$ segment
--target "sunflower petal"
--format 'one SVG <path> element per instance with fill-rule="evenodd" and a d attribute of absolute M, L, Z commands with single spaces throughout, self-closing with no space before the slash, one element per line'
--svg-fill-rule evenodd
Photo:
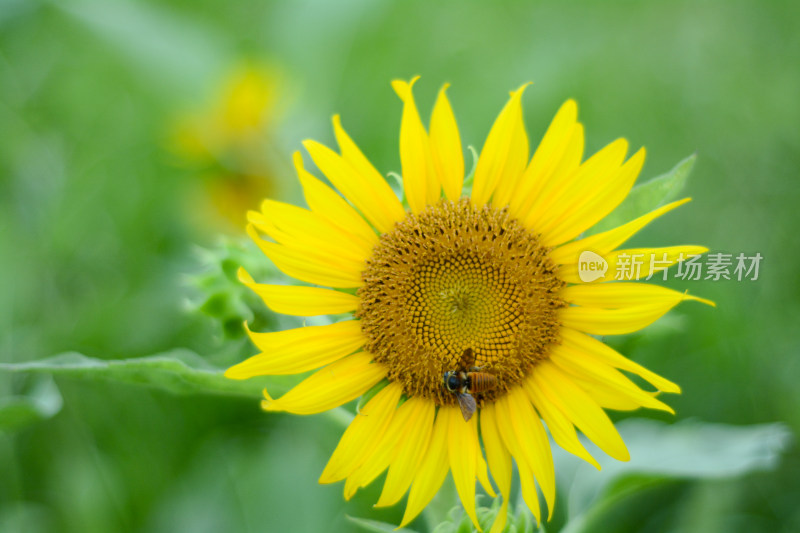
<path fill-rule="evenodd" d="M 606 309 L 586 307 L 569 307 L 559 310 L 559 319 L 564 326 L 595 335 L 616 335 L 625 334 L 640 330 L 654 322 L 675 306 L 680 301 L 668 301 L 627 307 L 620 309 Z"/>
<path fill-rule="evenodd" d="M 540 420 L 533 408 L 529 399 L 521 387 L 515 387 L 510 390 L 507 395 L 508 404 L 511 411 L 512 426 L 527 462 L 530 466 L 541 489 L 549 509 L 549 515 L 553 512 L 556 494 L 554 465 L 548 439 Z"/>
<path fill-rule="evenodd" d="M 228 369 L 225 373 L 226 377 L 234 379 L 246 379 L 254 376 L 294 374 L 305 372 L 336 361 L 356 351 L 364 345 L 365 339 L 361 332 L 358 319 L 322 326 L 308 326 L 284 331 L 261 333 L 250 331 L 245 324 L 248 334 L 252 341 L 262 352 Z"/>
<path fill-rule="evenodd" d="M 428 400 L 420 400 L 410 399 L 404 406 L 415 400 L 417 404 L 405 426 L 400 429 L 401 436 L 396 455 L 391 463 L 380 498 L 375 506 L 379 507 L 393 505 L 399 501 L 411 484 L 419 466 L 428 448 L 433 429 L 435 413 L 435 404 Z M 414 427 L 413 431 L 407 430 Z"/>
<path fill-rule="evenodd" d="M 313 252 L 323 252 L 361 266 L 371 254 L 372 245 L 363 243 L 353 234 L 342 230 L 311 211 L 292 205 L 267 199 L 262 202 L 259 220 L 251 220 L 258 228 L 280 243 L 300 249 L 306 249 Z"/>
<path fill-rule="evenodd" d="M 354 288 L 363 285 L 359 271 L 353 270 L 345 271 L 331 268 L 331 263 L 327 260 L 314 255 L 304 253 L 283 245 L 266 241 L 259 236 L 252 225 L 248 225 L 246 232 L 266 256 L 274 263 L 277 268 L 287 275 L 302 281 L 337 288 Z"/>
<path fill-rule="evenodd" d="M 306 201 L 311 210 L 323 219 L 335 226 L 352 235 L 363 244 L 370 247 L 374 246 L 378 241 L 377 235 L 362 216 L 343 198 L 331 188 L 305 170 L 303 166 L 302 156 L 299 152 L 295 152 L 293 158 L 297 174 L 302 187 Z"/>
<path fill-rule="evenodd" d="M 611 366 L 588 358 L 584 358 L 582 353 L 562 344 L 556 347 L 551 351 L 550 360 L 563 370 L 579 380 L 578 385 L 597 400 L 598 394 L 612 398 L 609 402 L 598 401 L 603 407 L 610 406 L 614 398 L 632 404 L 631 410 L 641 407 L 661 410 L 674 414 L 674 409 L 656 399 L 654 394 L 642 390 L 635 383 Z"/>
<path fill-rule="evenodd" d="M 396 411 L 397 406 L 402 394 L 402 387 L 395 383 L 389 383 L 372 398 L 355 417 L 344 433 L 321 475 L 319 481 L 323 484 L 332 483 L 350 476 L 362 463 L 365 456 L 371 453 L 372 449 L 381 439 Z"/>
<path fill-rule="evenodd" d="M 366 455 L 363 463 L 347 481 L 354 487 L 351 492 L 346 490 L 345 498 L 350 499 L 357 488 L 364 487 L 368 485 L 394 462 L 395 458 L 408 443 L 408 429 L 423 421 L 427 413 L 433 409 L 432 401 L 419 397 L 415 397 L 408 400 L 399 407 L 388 428 L 378 444 L 372 451 L 371 455 Z M 405 491 L 407 486 L 401 489 L 400 498 Z M 395 486 L 393 490 L 400 488 Z"/>
<path fill-rule="evenodd" d="M 620 167 L 607 173 L 605 178 L 601 173 L 586 183 L 579 185 L 581 190 L 576 193 L 574 201 L 564 210 L 564 214 L 558 218 L 553 227 L 541 228 L 545 237 L 542 242 L 546 246 L 553 246 L 571 240 L 601 220 L 618 206 L 629 193 L 641 170 L 645 159 L 645 149 L 642 148 Z"/>
<path fill-rule="evenodd" d="M 486 453 L 487 460 L 491 474 L 503 498 L 503 502 L 492 526 L 490 533 L 500 533 L 504 530 L 507 520 L 507 512 L 510 495 L 512 472 L 511 457 L 509 451 L 503 443 L 498 431 L 496 421 L 495 406 L 492 402 L 481 409 L 480 417 L 481 433 Z"/>
<path fill-rule="evenodd" d="M 549 247 L 561 243 L 552 237 L 558 235 L 558 223 L 560 219 L 564 218 L 575 203 L 592 201 L 592 197 L 584 197 L 584 190 L 590 188 L 590 184 L 596 182 L 595 189 L 603 188 L 618 172 L 627 150 L 628 144 L 624 139 L 618 139 L 596 153 L 571 173 L 549 187 L 545 194 L 546 198 L 541 199 L 539 208 L 530 211 L 523 223 L 526 227 L 533 228 L 543 235 L 543 239 Z"/>
<path fill-rule="evenodd" d="M 574 384 L 570 378 L 550 361 L 542 361 L 533 374 L 537 387 L 551 404 L 558 409 L 594 443 L 610 456 L 621 461 L 628 461 L 630 456 L 625 445 L 611 421 L 601 407 L 585 392 L 581 388 Z"/>
<path fill-rule="evenodd" d="M 579 440 L 573 425 L 556 407 L 551 404 L 537 388 L 533 379 L 530 377 L 523 382 L 524 388 L 532 402 L 546 424 L 555 442 L 566 451 L 588 462 L 600 470 L 600 464 L 592 457 Z"/>
<path fill-rule="evenodd" d="M 478 481 L 490 497 L 495 498 L 497 495 L 490 481 L 488 472 L 487 463 L 483 456 L 483 454 L 479 443 L 477 447 L 476 462 L 476 476 Z M 474 425 L 475 433 L 475 438 L 476 442 L 479 442 L 478 429 L 477 424 Z"/>
<path fill-rule="evenodd" d="M 615 367 L 638 375 L 662 392 L 675 393 L 680 393 L 681 389 L 678 385 L 660 376 L 620 354 L 604 343 L 588 335 L 569 328 L 562 328 L 561 333 L 562 343 L 566 346 L 581 352 L 583 357 L 603 362 Z"/>
<path fill-rule="evenodd" d="M 525 168 L 529 154 L 528 140 L 525 131 L 522 112 L 521 99 L 527 83 L 511 93 L 510 99 L 497 118 L 485 142 L 476 166 L 472 197 L 472 202 L 477 208 L 486 205 L 500 182 L 503 186 L 501 194 L 507 200 Z"/>
<path fill-rule="evenodd" d="M 330 364 L 307 378 L 279 399 L 272 399 L 265 389 L 264 394 L 266 399 L 262 401 L 262 408 L 267 411 L 281 411 L 297 414 L 314 414 L 340 406 L 358 397 L 386 376 L 386 371 L 382 364 L 372 363 L 372 356 L 364 352 L 360 352 Z"/>
<path fill-rule="evenodd" d="M 523 499 L 536 519 L 537 523 L 541 523 L 541 514 L 538 495 L 532 470 L 523 451 L 524 444 L 518 441 L 512 420 L 510 407 L 507 395 L 498 399 L 495 403 L 496 420 L 498 431 L 505 445 L 515 460 L 520 478 L 521 488 Z"/>
<path fill-rule="evenodd" d="M 547 183 L 548 179 L 567 150 L 568 145 L 577 121 L 577 105 L 574 100 L 569 99 L 563 104 L 552 121 L 516 187 L 510 199 L 509 212 L 513 218 L 522 219 L 528 213 L 521 210 L 522 206 L 536 198 L 541 192 Z"/>
<path fill-rule="evenodd" d="M 668 405 L 655 398 L 657 393 L 644 391 L 640 389 L 639 394 L 635 394 L 625 389 L 620 389 L 586 374 L 579 374 L 559 365 L 561 369 L 569 374 L 573 382 L 583 390 L 603 409 L 621 411 L 633 411 L 643 408 L 655 409 L 674 414 L 674 410 Z"/>
<path fill-rule="evenodd" d="M 657 272 L 662 271 L 693 256 L 702 254 L 708 251 L 706 247 L 690 245 L 682 245 L 670 247 L 623 249 L 604 254 L 603 258 L 608 262 L 607 277 L 621 278 L 623 271 L 625 280 L 636 280 L 648 278 Z M 578 274 L 578 266 L 579 256 L 576 255 L 573 263 L 560 265 L 558 274 L 561 279 L 569 283 L 583 283 Z M 635 262 L 641 263 L 638 268 L 634 268 Z"/>
<path fill-rule="evenodd" d="M 449 85 L 445 84 L 439 92 L 431 117 L 430 130 L 430 145 L 436 169 L 446 197 L 451 201 L 456 202 L 460 198 L 464 179 L 464 164 L 463 151 L 459 132 L 455 117 L 446 92 Z"/>
<path fill-rule="evenodd" d="M 477 432 L 472 426 L 477 426 L 477 417 L 473 417 L 466 423 L 459 409 L 445 409 L 445 416 L 449 419 L 448 428 L 448 454 L 450 467 L 456 487 L 458 493 L 465 511 L 477 529 L 481 530 L 477 517 L 475 505 L 476 454 L 480 452 L 477 437 Z"/>
<path fill-rule="evenodd" d="M 396 196 L 386 181 L 365 156 L 343 128 L 339 115 L 335 115 L 333 119 L 334 133 L 343 159 L 353 168 L 357 171 L 359 178 L 359 185 L 367 189 L 371 196 L 367 200 L 376 205 L 377 208 L 386 211 L 380 216 L 381 223 L 372 222 L 382 231 L 387 231 L 386 226 L 390 229 L 393 224 L 405 217 L 405 212 L 400 201 Z"/>
<path fill-rule="evenodd" d="M 292 226 L 289 232 L 283 230 L 274 225 L 262 212 L 248 211 L 247 216 L 248 222 L 254 227 L 279 243 L 279 244 L 310 261 L 327 264 L 330 269 L 338 271 L 359 272 L 364 269 L 366 256 L 346 249 L 342 254 L 335 245 L 338 240 L 346 240 L 348 237 L 328 238 L 323 245 L 320 240 L 320 235 L 330 235 L 330 231 L 318 230 L 318 234 L 309 233 L 307 229 L 298 229 L 299 225 Z"/>
<path fill-rule="evenodd" d="M 413 213 L 419 213 L 429 205 L 438 201 L 440 194 L 440 185 L 435 168 L 428 135 L 418 113 L 412 90 L 419 76 L 408 82 L 398 80 L 392 81 L 392 86 L 404 105 L 401 123 L 400 140 L 400 154 L 405 195 Z"/>
<path fill-rule="evenodd" d="M 433 432 L 428 449 L 419 468 L 416 473 L 408 498 L 404 516 L 398 528 L 403 527 L 413 520 L 428 504 L 438 491 L 445 479 L 449 468 L 448 457 L 448 430 L 450 417 L 444 414 L 452 410 L 452 416 L 461 416 L 457 409 L 448 407 L 441 407 L 438 412 L 434 425 Z"/>
<path fill-rule="evenodd" d="M 550 257 L 558 265 L 577 263 L 580 253 L 586 250 L 590 250 L 600 255 L 604 256 L 626 241 L 650 222 L 668 212 L 690 201 L 690 197 L 670 203 L 661 207 L 628 223 L 608 231 L 590 236 L 586 238 L 566 244 L 552 251 Z"/>
<path fill-rule="evenodd" d="M 241 266 L 238 272 L 238 280 L 256 293 L 270 309 L 277 313 L 295 316 L 313 316 L 345 313 L 354 311 L 358 308 L 359 300 L 357 296 L 339 291 L 315 287 L 283 285 L 258 284 Z"/>
<path fill-rule="evenodd" d="M 546 179 L 536 194 L 532 194 L 523 200 L 522 206 L 519 210 L 520 218 L 526 227 L 539 233 L 536 228 L 531 225 L 537 223 L 539 215 L 547 213 L 554 197 L 561 189 L 562 184 L 577 171 L 581 164 L 585 145 L 583 124 L 577 123 L 573 127 L 564 153 Z"/>
<path fill-rule="evenodd" d="M 303 144 L 320 170 L 347 199 L 382 233 L 390 231 L 396 222 L 403 219 L 405 215 L 402 206 L 389 185 L 379 174 L 363 174 L 346 158 L 337 154 L 329 148 L 313 140 L 305 140 Z M 340 143 L 350 140 L 341 129 L 337 134 Z"/>
<path fill-rule="evenodd" d="M 561 290 L 561 297 L 566 301 L 575 305 L 608 309 L 615 309 L 650 304 L 676 304 L 684 300 L 694 300 L 714 306 L 713 302 L 705 299 L 656 285 L 641 283 L 627 283 L 619 282 L 615 283 L 585 284 L 569 286 Z"/>
<path fill-rule="evenodd" d="M 633 400 L 628 396 L 614 391 L 610 388 L 595 381 L 588 381 L 574 375 L 570 374 L 573 383 L 579 387 L 585 392 L 602 408 L 606 410 L 624 411 L 635 411 L 642 407 L 640 403 Z"/>

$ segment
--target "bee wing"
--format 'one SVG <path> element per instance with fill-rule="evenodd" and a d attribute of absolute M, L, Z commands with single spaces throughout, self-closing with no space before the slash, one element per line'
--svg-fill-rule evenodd
<path fill-rule="evenodd" d="M 469 421 L 472 416 L 477 408 L 476 402 L 473 396 L 467 393 L 458 393 L 457 396 L 457 400 L 463 416 L 465 421 Z"/>

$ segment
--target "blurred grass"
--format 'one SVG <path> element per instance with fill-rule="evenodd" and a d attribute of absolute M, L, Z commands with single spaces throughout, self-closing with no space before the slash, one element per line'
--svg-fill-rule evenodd
<path fill-rule="evenodd" d="M 682 282 L 674 285 L 717 301 L 718 310 L 686 305 L 673 312 L 677 331 L 614 340 L 628 355 L 683 385 L 684 394 L 668 401 L 682 417 L 737 424 L 783 421 L 800 430 L 800 370 L 798 244 L 800 86 L 798 12 L 793 2 L 720 1 L 655 3 L 407 2 L 218 2 L 178 0 L 166 3 L 33 2 L 5 1 L 0 13 L 0 362 L 23 362 L 71 350 L 106 359 L 138 357 L 183 346 L 211 358 L 224 349 L 213 326 L 181 307 L 190 294 L 183 274 L 199 269 L 193 247 L 215 242 L 187 200 L 203 190 L 196 176 L 179 165 L 164 146 L 171 119 L 207 98 L 222 72 L 245 57 L 281 65 L 289 84 L 273 148 L 287 162 L 304 137 L 331 143 L 330 115 L 341 112 L 344 125 L 383 172 L 398 170 L 397 137 L 401 105 L 389 86 L 391 78 L 423 74 L 417 90 L 421 110 L 428 110 L 442 81 L 453 83 L 449 93 L 466 143 L 479 147 L 509 90 L 530 79 L 536 83 L 525 96 L 529 136 L 536 143 L 561 101 L 577 98 L 590 153 L 620 135 L 649 149 L 643 180 L 665 172 L 689 154 L 699 154 L 687 191 L 696 200 L 647 229 L 633 244 L 703 244 L 715 251 L 764 255 L 758 282 Z M 396 522 L 401 510 L 371 511 L 377 488 L 344 506 L 340 486 L 318 487 L 315 481 L 338 437 L 320 417 L 287 418 L 259 413 L 255 402 L 204 397 L 177 397 L 141 389 L 58 378 L 65 409 L 55 417 L 18 433 L 0 436 L 0 531 L 57 531 L 290 530 L 296 519 L 304 520 L 297 530 L 352 530 L 343 513 Z M 673 509 L 629 530 L 794 531 L 800 528 L 800 451 L 795 444 L 778 470 L 731 481 L 681 485 L 642 494 L 643 501 L 672 503 Z M 25 377 L 0 375 L 0 395 L 15 395 L 27 385 Z M 287 172 L 288 198 L 297 189 Z"/>

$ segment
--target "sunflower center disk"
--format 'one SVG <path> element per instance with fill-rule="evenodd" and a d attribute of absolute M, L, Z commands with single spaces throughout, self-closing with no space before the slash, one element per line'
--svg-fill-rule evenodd
<path fill-rule="evenodd" d="M 494 389 L 476 397 L 479 402 L 493 399 L 523 378 L 537 362 L 546 357 L 548 346 L 558 340 L 557 309 L 566 305 L 557 295 L 564 284 L 555 274 L 555 266 L 536 236 L 502 211 L 490 207 L 474 208 L 466 198 L 457 203 L 443 201 L 416 215 L 410 214 L 390 232 L 382 235 L 363 273 L 365 284 L 359 291 L 361 306 L 357 313 L 367 340 L 366 349 L 388 368 L 389 379 L 402 384 L 407 396 L 420 395 L 442 405 L 455 404 L 455 398 L 442 384 L 442 375 L 449 370 L 469 370 L 467 363 L 493 375 L 499 380 Z M 466 361 L 463 355 L 469 348 L 475 361 Z"/>

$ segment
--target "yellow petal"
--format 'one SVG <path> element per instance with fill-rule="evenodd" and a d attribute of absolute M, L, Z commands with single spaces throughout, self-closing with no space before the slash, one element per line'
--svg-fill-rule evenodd
<path fill-rule="evenodd" d="M 604 309 L 588 307 L 567 307 L 559 311 L 559 318 L 563 326 L 595 335 L 616 335 L 629 333 L 640 330 L 654 322 L 675 306 L 679 301 L 646 304 L 617 309 Z"/>
<path fill-rule="evenodd" d="M 511 196 L 509 210 L 512 217 L 519 219 L 524 219 L 527 212 L 521 210 L 522 206 L 530 204 L 541 192 L 550 176 L 565 154 L 577 121 L 577 105 L 574 100 L 569 99 L 560 108 L 546 132 Z"/>
<path fill-rule="evenodd" d="M 327 265 L 332 270 L 355 272 L 359 272 L 364 269 L 366 256 L 357 253 L 338 253 L 335 244 L 337 239 L 329 239 L 327 243 L 323 245 L 318 237 L 308 233 L 304 230 L 292 230 L 288 232 L 276 227 L 262 212 L 248 211 L 247 216 L 248 222 L 254 227 L 276 241 L 287 249 L 310 261 Z M 297 224 L 294 228 L 300 228 Z M 341 237 L 342 241 L 347 237 Z"/>
<path fill-rule="evenodd" d="M 666 404 L 655 398 L 656 393 L 640 390 L 640 395 L 633 394 L 629 391 L 619 389 L 606 383 L 583 374 L 574 373 L 564 367 L 559 367 L 569 374 L 573 382 L 584 391 L 601 407 L 606 410 L 629 411 L 637 410 L 643 407 L 665 411 L 674 415 L 674 410 Z"/>
<path fill-rule="evenodd" d="M 550 360 L 577 380 L 577 384 L 592 396 L 604 407 L 611 407 L 614 401 L 620 401 L 624 404 L 630 403 L 633 409 L 640 407 L 662 410 L 674 414 L 674 409 L 655 398 L 653 394 L 642 390 L 636 384 L 610 365 L 583 357 L 583 353 L 576 350 L 571 346 L 566 346 L 562 344 L 553 348 L 550 355 Z M 599 397 L 610 397 L 611 401 L 600 401 Z"/>
<path fill-rule="evenodd" d="M 382 233 L 390 231 L 396 222 L 404 218 L 405 214 L 399 201 L 386 181 L 380 176 L 362 174 L 346 159 L 324 145 L 311 140 L 307 140 L 303 143 L 317 166 L 322 172 L 345 197 Z M 345 135 L 342 129 L 341 135 Z"/>
<path fill-rule="evenodd" d="M 524 199 L 519 211 L 519 218 L 528 229 L 538 232 L 535 226 L 539 220 L 538 216 L 545 216 L 551 208 L 552 198 L 561 188 L 564 182 L 568 180 L 580 167 L 585 144 L 583 124 L 576 123 L 572 129 L 569 140 L 566 146 L 566 150 L 552 171 L 541 186 L 538 193 L 530 195 Z"/>
<path fill-rule="evenodd" d="M 342 157 L 359 174 L 356 186 L 365 188 L 371 197 L 367 196 L 365 200 L 373 204 L 377 204 L 377 208 L 384 211 L 380 216 L 380 223 L 368 217 L 381 232 L 389 231 L 394 223 L 405 218 L 406 214 L 401 203 L 383 177 L 364 155 L 343 128 L 339 116 L 335 114 L 333 118 L 334 132 Z M 355 205 L 361 209 L 356 200 L 340 189 Z M 340 187 L 334 182 L 335 187 Z"/>
<path fill-rule="evenodd" d="M 630 457 L 626 447 L 614 426 L 606 414 L 589 395 L 572 382 L 568 376 L 550 361 L 542 361 L 532 374 L 537 387 L 548 401 L 559 410 L 593 442 L 606 453 L 617 460 L 628 461 Z"/>
<path fill-rule="evenodd" d="M 562 344 L 580 352 L 584 358 L 606 363 L 615 367 L 638 375 L 662 392 L 680 393 L 681 389 L 678 385 L 660 376 L 623 356 L 604 343 L 592 337 L 569 328 L 562 328 L 561 332 Z"/>
<path fill-rule="evenodd" d="M 542 229 L 544 238 L 542 243 L 546 246 L 554 246 L 573 239 L 589 228 L 593 226 L 616 208 L 625 198 L 629 193 L 641 170 L 645 159 L 645 151 L 642 147 L 624 164 L 618 168 L 612 165 L 607 173 L 597 172 L 596 176 L 584 183 L 577 185 L 571 202 L 567 199 L 569 203 L 563 208 L 563 214 L 555 220 L 551 226 Z"/>
<path fill-rule="evenodd" d="M 504 499 L 492 525 L 490 533 L 502 533 L 504 530 L 507 522 L 508 500 L 504 498 Z"/>
<path fill-rule="evenodd" d="M 511 93 L 511 98 L 497 118 L 485 142 L 476 166 L 472 196 L 472 204 L 479 208 L 487 203 L 499 184 L 503 183 L 501 195 L 507 200 L 525 168 L 529 154 L 528 140 L 525 132 L 522 112 L 521 99 L 527 83 Z M 496 202 L 496 206 L 504 207 Z"/>
<path fill-rule="evenodd" d="M 259 236 L 252 225 L 248 225 L 247 230 L 248 234 L 261 250 L 275 265 L 282 272 L 301 281 L 337 288 L 354 288 L 363 285 L 360 272 L 355 270 L 342 270 L 331 268 L 331 258 L 324 258 L 299 251 L 283 245 L 266 241 Z"/>
<path fill-rule="evenodd" d="M 580 253 L 586 250 L 592 251 L 602 256 L 609 253 L 626 241 L 650 222 L 668 212 L 690 201 L 690 197 L 670 203 L 661 207 L 628 223 L 608 231 L 590 236 L 580 240 L 563 245 L 551 252 L 550 257 L 557 265 L 577 263 Z"/>
<path fill-rule="evenodd" d="M 238 272 L 238 280 L 255 292 L 265 303 L 272 310 L 278 313 L 296 316 L 313 316 L 345 313 L 354 311 L 358 308 L 359 300 L 357 296 L 339 291 L 315 287 L 262 284 L 257 284 L 253 279 L 241 266 Z"/>
<path fill-rule="evenodd" d="M 363 464 L 356 470 L 348 481 L 351 485 L 352 492 L 345 491 L 345 498 L 349 499 L 358 487 L 364 487 L 369 484 L 393 463 L 397 456 L 409 443 L 409 428 L 418 428 L 416 424 L 426 419 L 427 414 L 433 414 L 434 406 L 432 400 L 416 397 L 408 400 L 399 407 L 388 429 L 370 455 L 366 455 Z M 407 485 L 402 488 L 398 500 L 405 491 Z M 422 433 L 428 430 L 420 427 Z M 391 490 L 396 490 L 400 488 L 395 486 Z M 431 418 L 429 426 L 433 423 Z"/>
<path fill-rule="evenodd" d="M 690 245 L 682 245 L 669 247 L 624 249 L 604 254 L 603 257 L 608 263 L 607 271 L 603 281 L 610 281 L 614 279 L 636 280 L 644 279 L 677 263 L 688 259 L 695 255 L 700 255 L 708 251 L 706 247 Z M 558 277 L 569 283 L 583 283 L 578 274 L 578 267 L 579 255 L 576 255 L 573 263 L 559 265 Z M 638 268 L 633 267 L 638 264 Z"/>
<path fill-rule="evenodd" d="M 481 433 L 486 452 L 486 456 L 491 474 L 503 498 L 503 502 L 492 526 L 490 533 L 501 533 L 505 527 L 507 519 L 507 512 L 510 495 L 511 481 L 512 477 L 511 458 L 509 451 L 503 443 L 497 428 L 494 402 L 481 408 L 480 417 Z"/>
<path fill-rule="evenodd" d="M 400 141 L 400 156 L 405 194 L 411 209 L 414 213 L 419 213 L 429 205 L 438 201 L 440 194 L 440 185 L 437 175 L 428 135 L 418 113 L 414 99 L 412 89 L 419 76 L 408 82 L 398 80 L 392 81 L 392 87 L 404 104 L 401 122 Z"/>
<path fill-rule="evenodd" d="M 602 408 L 606 410 L 627 411 L 633 411 L 642 407 L 641 404 L 624 395 L 618 393 L 593 381 L 586 381 L 573 375 L 570 375 L 574 384 L 581 388 L 585 392 Z"/>
<path fill-rule="evenodd" d="M 449 419 L 448 428 L 448 452 L 449 462 L 456 488 L 465 511 L 477 529 L 481 530 L 478 521 L 475 508 L 476 454 L 480 452 L 476 431 L 470 426 L 477 425 L 477 417 L 473 417 L 466 423 L 459 409 L 447 408 L 444 415 Z M 440 407 L 440 416 L 443 411 Z"/>
<path fill-rule="evenodd" d="M 541 523 L 541 515 L 538 496 L 533 471 L 527 460 L 527 456 L 523 451 L 524 443 L 519 442 L 515 431 L 507 395 L 497 399 L 495 403 L 496 408 L 495 412 L 498 431 L 505 445 L 511 453 L 515 460 L 520 478 L 521 490 L 524 501 L 536 519 L 537 523 Z"/>
<path fill-rule="evenodd" d="M 545 498 L 551 516 L 554 508 L 556 495 L 554 465 L 548 439 L 540 420 L 533 408 L 529 399 L 521 387 L 516 387 L 509 390 L 506 396 L 510 411 L 513 429 L 516 435 L 516 440 L 521 444 L 521 450 L 532 470 Z"/>
<path fill-rule="evenodd" d="M 365 456 L 371 454 L 374 447 L 381 439 L 393 417 L 402 394 L 402 386 L 395 383 L 390 383 L 382 389 L 361 409 L 344 433 L 321 475 L 319 481 L 324 484 L 336 482 L 349 476 L 363 463 Z"/>
<path fill-rule="evenodd" d="M 594 189 L 600 188 L 608 183 L 618 172 L 628 147 L 627 141 L 623 139 L 618 139 L 596 153 L 571 173 L 563 177 L 559 182 L 555 182 L 545 191 L 538 208 L 531 211 L 523 222 L 525 226 L 541 234 L 549 247 L 559 243 L 550 236 L 559 234 L 556 230 L 559 220 L 565 216 L 573 205 L 582 201 L 592 200 L 583 196 L 584 190 L 590 188 L 590 184 L 595 183 Z"/>
<path fill-rule="evenodd" d="M 251 220 L 259 229 L 282 244 L 300 249 L 306 249 L 312 252 L 325 253 L 363 268 L 363 264 L 371 254 L 372 246 L 357 240 L 355 235 L 342 230 L 310 211 L 296 206 L 268 199 L 263 201 L 259 220 Z"/>
<path fill-rule="evenodd" d="M 428 504 L 437 492 L 446 478 L 449 466 L 448 459 L 448 431 L 450 418 L 457 415 L 462 416 L 457 408 L 447 407 L 441 407 L 438 411 L 429 447 L 417 472 L 410 490 L 404 515 L 399 527 L 403 527 L 413 520 Z"/>
<path fill-rule="evenodd" d="M 456 202 L 461 197 L 464 175 L 464 164 L 463 151 L 460 136 L 455 117 L 446 92 L 449 85 L 445 84 L 439 92 L 432 114 L 430 126 L 430 142 L 433 158 L 439 179 L 446 197 L 451 201 Z"/>
<path fill-rule="evenodd" d="M 523 383 L 524 388 L 539 414 L 545 422 L 555 442 L 565 450 L 595 466 L 598 470 L 602 469 L 599 464 L 584 447 L 578 438 L 573 425 L 555 406 L 551 404 L 537 388 L 532 377 L 528 377 Z"/>
<path fill-rule="evenodd" d="M 495 498 L 497 495 L 493 488 L 489 477 L 487 464 L 481 451 L 480 446 L 478 446 L 478 452 L 476 455 L 476 476 L 479 482 L 490 497 Z M 476 440 L 478 437 L 476 432 L 476 434 Z"/>
<path fill-rule="evenodd" d="M 359 321 L 351 320 L 323 326 L 311 326 L 276 332 L 259 333 L 250 331 L 247 327 L 247 332 L 253 343 L 263 352 L 228 369 L 225 373 L 226 378 L 243 379 L 263 375 L 277 375 L 302 373 L 336 361 L 356 351 L 364 345 L 365 339 L 361 332 Z"/>
<path fill-rule="evenodd" d="M 335 191 L 305 170 L 303 166 L 302 157 L 298 151 L 294 153 L 294 163 L 304 194 L 307 203 L 312 211 L 331 224 L 349 233 L 362 244 L 371 248 L 379 241 L 375 232 L 361 215 L 354 209 Z"/>
<path fill-rule="evenodd" d="M 264 391 L 265 399 L 262 403 L 262 408 L 267 411 L 281 411 L 297 414 L 314 414 L 340 406 L 358 397 L 386 376 L 386 371 L 383 365 L 371 362 L 372 356 L 364 352 L 359 352 L 328 365 L 307 378 L 279 399 L 273 399 Z"/>
<path fill-rule="evenodd" d="M 399 443 L 396 454 L 390 465 L 381 495 L 375 507 L 390 506 L 399 501 L 411 484 L 428 447 L 433 430 L 435 411 L 435 405 L 431 400 L 411 399 L 405 403 L 402 407 L 414 401 L 413 410 L 405 424 L 400 430 L 398 439 Z M 408 430 L 413 427 L 413 431 Z"/>
<path fill-rule="evenodd" d="M 586 284 L 569 286 L 561 290 L 561 297 L 567 301 L 576 305 L 609 309 L 614 309 L 651 304 L 676 304 L 684 300 L 694 300 L 714 306 L 711 301 L 661 286 L 643 283 L 628 283 L 618 282 L 614 283 Z"/>

